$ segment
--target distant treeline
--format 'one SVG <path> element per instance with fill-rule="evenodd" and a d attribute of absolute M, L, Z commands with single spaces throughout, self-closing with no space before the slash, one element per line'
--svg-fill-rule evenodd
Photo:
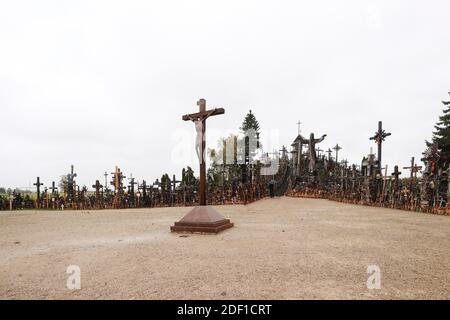
<path fill-rule="evenodd" d="M 10 194 L 15 193 L 30 194 L 33 192 L 28 190 L 24 190 L 17 188 L 13 189 L 9 188 L 0 187 L 0 194 Z"/>

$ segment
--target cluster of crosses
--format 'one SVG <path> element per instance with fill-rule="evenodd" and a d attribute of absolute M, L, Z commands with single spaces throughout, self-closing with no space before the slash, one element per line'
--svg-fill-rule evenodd
<path fill-rule="evenodd" d="M 450 201 L 449 172 L 437 170 L 436 164 L 440 156 L 436 146 L 432 146 L 425 152 L 422 161 L 426 164 L 425 168 L 417 164 L 415 158 L 411 158 L 411 165 L 402 168 L 409 171 L 409 176 L 402 179 L 402 173 L 399 166 L 394 166 L 392 172 L 388 172 L 388 166 L 382 166 L 382 148 L 384 141 L 392 134 L 384 131 L 382 122 L 380 121 L 375 135 L 369 138 L 377 144 L 377 156 L 371 151 L 367 157 L 363 157 L 361 164 L 350 165 L 346 159 L 339 161 L 339 153 L 343 148 L 338 144 L 321 155 L 322 149 L 314 147 L 324 139 L 314 139 L 313 133 L 310 139 L 306 139 L 301 136 L 300 132 L 292 145 L 293 149 L 286 170 L 290 170 L 288 195 L 300 197 L 327 198 L 344 202 L 417 211 L 432 212 L 446 209 L 447 205 Z M 420 172 L 424 173 L 419 180 L 418 176 Z M 307 145 L 307 152 L 304 151 L 304 145 Z M 335 157 L 331 156 L 335 150 Z"/>
<path fill-rule="evenodd" d="M 111 174 L 111 181 L 108 181 L 108 173 L 104 172 L 104 185 L 98 179 L 92 186 L 94 192 L 89 192 L 85 186 L 80 188 L 76 181 L 77 176 L 72 165 L 66 177 L 63 190 L 59 190 L 53 180 L 50 188 L 40 189 L 43 185 L 39 176 L 34 184 L 36 188 L 36 201 L 14 201 L 14 196 L 6 200 L 0 197 L 0 209 L 17 209 L 29 207 L 52 209 L 79 209 L 138 208 L 168 206 L 198 206 L 181 221 L 172 227 L 172 231 L 198 229 L 199 225 L 208 226 L 215 232 L 233 225 L 207 205 L 249 203 L 268 196 L 283 195 L 311 197 L 325 197 L 339 201 L 413 210 L 432 210 L 436 208 L 445 208 L 449 200 L 449 173 L 437 170 L 436 164 L 440 156 L 437 146 L 431 146 L 424 154 L 425 169 L 417 164 L 415 158 L 411 158 L 411 165 L 402 169 L 409 170 L 409 178 L 401 179 L 402 173 L 397 165 L 389 175 L 387 166 L 382 166 L 382 145 L 391 134 L 384 130 L 382 121 L 378 122 L 378 129 L 370 139 L 377 144 L 377 155 L 371 153 L 363 159 L 360 165 L 349 165 L 348 160 L 339 160 L 339 153 L 344 149 L 338 144 L 325 151 L 316 146 L 325 141 L 326 135 L 316 138 L 313 133 L 308 138 L 302 137 L 300 128 L 301 122 L 298 122 L 298 135 L 292 144 L 291 153 L 283 146 L 279 152 L 272 153 L 279 161 L 278 173 L 257 181 L 251 179 L 248 184 L 245 178 L 240 184 L 231 183 L 215 188 L 208 184 L 205 156 L 206 140 L 206 120 L 211 117 L 225 114 L 223 107 L 206 110 L 206 100 L 200 99 L 197 104 L 199 108 L 198 112 L 182 116 L 182 120 L 194 122 L 197 132 L 196 150 L 199 156 L 199 178 L 195 178 L 193 169 L 183 170 L 181 180 L 166 175 L 152 183 L 148 183 L 144 179 L 140 184 L 131 174 L 126 185 L 124 173 L 117 166 Z M 418 178 L 419 171 L 423 173 L 422 178 Z"/>

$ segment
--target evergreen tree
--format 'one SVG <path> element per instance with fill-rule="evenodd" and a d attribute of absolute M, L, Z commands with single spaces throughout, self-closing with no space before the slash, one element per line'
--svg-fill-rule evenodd
<path fill-rule="evenodd" d="M 195 186 L 198 184 L 197 180 L 194 175 L 194 172 L 192 168 L 188 166 L 187 169 L 183 168 L 182 175 L 182 181 L 185 186 Z"/>
<path fill-rule="evenodd" d="M 260 147 L 259 140 L 260 130 L 260 126 L 258 121 L 250 109 L 248 113 L 245 117 L 240 130 L 245 134 L 245 155 L 246 161 L 248 164 L 249 157 L 253 157 L 257 149 L 261 148 Z M 250 140 L 256 142 L 256 149 L 254 144 L 250 145 Z"/>
<path fill-rule="evenodd" d="M 248 181 L 249 169 L 249 165 L 254 158 L 256 154 L 256 150 L 260 148 L 259 139 L 260 131 L 259 133 L 260 126 L 254 114 L 250 109 L 248 113 L 245 117 L 242 125 L 240 129 L 244 135 L 244 158 L 245 164 L 240 166 L 240 174 L 242 178 L 242 182 L 245 183 Z"/>
<path fill-rule="evenodd" d="M 171 180 L 168 174 L 164 174 L 161 178 L 161 190 L 164 191 L 170 191 L 171 187 Z"/>
<path fill-rule="evenodd" d="M 257 136 L 257 138 L 259 138 L 260 130 L 260 126 L 258 121 L 255 116 L 250 109 L 248 113 L 245 117 L 242 125 L 240 129 L 241 131 L 245 133 L 247 131 L 252 129 L 256 132 Z"/>
<path fill-rule="evenodd" d="M 435 131 L 433 132 L 433 136 L 431 142 L 427 141 L 426 142 L 427 147 L 429 148 L 433 145 L 436 145 L 440 153 L 440 158 L 438 162 L 438 167 L 444 170 L 448 169 L 449 162 L 450 158 L 450 101 L 442 101 L 445 108 L 443 111 L 443 115 L 439 117 L 439 120 L 435 126 Z"/>

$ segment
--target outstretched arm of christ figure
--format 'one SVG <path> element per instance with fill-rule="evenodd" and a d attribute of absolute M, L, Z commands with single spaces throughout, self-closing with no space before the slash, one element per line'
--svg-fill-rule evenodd
<path fill-rule="evenodd" d="M 194 117 L 191 115 L 186 115 L 190 118 L 188 119 L 194 122 L 198 121 L 200 119 L 198 117 Z"/>
<path fill-rule="evenodd" d="M 210 111 L 205 115 L 200 117 L 201 116 L 197 117 L 193 117 L 192 115 L 188 115 L 188 116 L 190 120 L 195 122 L 199 121 L 203 121 L 210 117 L 212 115 L 213 115 L 216 110 L 217 109 L 214 109 Z"/>
<path fill-rule="evenodd" d="M 316 143 L 321 143 L 323 140 L 324 142 L 324 140 L 327 136 L 325 133 L 320 139 L 316 139 L 315 142 Z"/>
<path fill-rule="evenodd" d="M 216 112 L 216 109 L 214 109 L 210 111 L 203 117 L 203 120 L 205 120 L 211 116 Z"/>

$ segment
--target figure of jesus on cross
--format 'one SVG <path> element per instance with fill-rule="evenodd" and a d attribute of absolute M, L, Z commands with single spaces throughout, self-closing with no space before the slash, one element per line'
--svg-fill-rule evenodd
<path fill-rule="evenodd" d="M 212 207 L 207 206 L 207 201 L 206 170 L 205 155 L 206 141 L 205 137 L 206 129 L 206 121 L 209 117 L 224 114 L 225 110 L 221 107 L 206 111 L 206 100 L 200 99 L 197 104 L 199 107 L 199 113 L 189 114 L 182 117 L 183 121 L 193 121 L 196 127 L 197 134 L 196 145 L 196 149 L 200 164 L 200 177 L 199 200 L 199 206 L 195 207 L 178 222 L 171 227 L 172 232 L 208 233 L 216 234 L 222 231 L 233 227 L 235 225 L 225 218 Z"/>

